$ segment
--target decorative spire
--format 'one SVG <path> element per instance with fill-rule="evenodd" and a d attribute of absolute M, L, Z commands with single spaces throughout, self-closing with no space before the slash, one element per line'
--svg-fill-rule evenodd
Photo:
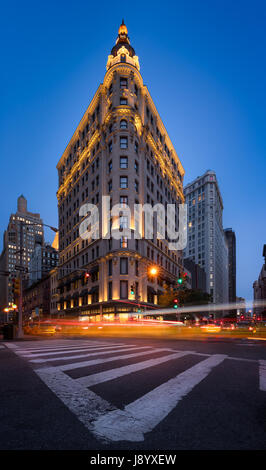
<path fill-rule="evenodd" d="M 114 65 L 119 61 L 123 62 L 127 62 L 135 66 L 139 71 L 139 65 L 138 58 L 135 54 L 135 50 L 130 44 L 130 42 L 128 34 L 128 30 L 124 22 L 124 19 L 122 19 L 122 22 L 118 30 L 118 35 L 115 46 L 111 49 L 111 54 L 108 58 L 107 66 L 107 70 Z"/>
<path fill-rule="evenodd" d="M 129 44 L 128 32 L 127 28 L 124 22 L 124 19 L 122 19 L 122 22 L 120 26 L 118 32 L 118 36 L 117 41 L 118 43 L 118 40 L 123 38 L 124 39 L 128 41 Z"/>

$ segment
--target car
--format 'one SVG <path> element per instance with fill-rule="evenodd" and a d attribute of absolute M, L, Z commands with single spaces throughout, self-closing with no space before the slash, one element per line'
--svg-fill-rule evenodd
<path fill-rule="evenodd" d="M 210 333 L 219 332 L 221 331 L 221 326 L 217 324 L 213 323 L 209 323 L 205 324 L 200 326 L 200 327 L 202 331 Z"/>
<path fill-rule="evenodd" d="M 51 336 L 55 334 L 56 332 L 56 326 L 52 324 L 48 323 L 40 323 L 39 327 L 39 331 L 38 334 L 45 335 L 51 335 Z"/>
<path fill-rule="evenodd" d="M 241 330 L 252 331 L 256 330 L 256 326 L 253 322 L 249 321 L 240 321 L 235 324 L 235 329 L 237 330 Z"/>
<path fill-rule="evenodd" d="M 33 335 L 38 334 L 39 328 L 39 323 L 32 323 L 25 324 L 23 328 L 25 334 L 31 334 Z"/>
<path fill-rule="evenodd" d="M 57 330 L 55 325 L 54 325 L 50 323 L 30 323 L 32 324 L 25 325 L 24 328 L 24 332 L 25 334 L 38 335 L 49 335 L 51 336 L 55 334 Z"/>
<path fill-rule="evenodd" d="M 222 323 L 221 326 L 222 330 L 233 330 L 235 329 L 235 325 L 232 323 Z"/>

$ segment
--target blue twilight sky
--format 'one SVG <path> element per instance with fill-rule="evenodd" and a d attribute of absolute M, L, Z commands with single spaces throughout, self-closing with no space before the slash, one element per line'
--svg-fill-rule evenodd
<path fill-rule="evenodd" d="M 46 224 L 57 225 L 57 178 L 56 165 L 59 159 L 104 75 L 107 56 L 115 42 L 117 31 L 123 16 L 128 27 L 131 42 L 140 60 L 142 76 L 153 98 L 186 172 L 185 184 L 210 168 L 216 171 L 224 203 L 224 227 L 233 227 L 237 238 L 237 295 L 252 298 L 252 282 L 257 278 L 262 264 L 262 249 L 266 239 L 265 195 L 266 155 L 265 150 L 266 122 L 266 94 L 265 90 L 266 62 L 266 0 L 198 0 L 114 2 L 107 1 L 95 2 L 80 0 L 48 0 L 41 2 L 25 1 L 1 2 L 0 36 L 1 48 L 1 104 L 0 108 L 1 174 L 0 194 L 1 198 L 0 229 L 1 238 L 11 212 L 16 210 L 16 199 L 22 192 L 27 199 L 29 210 L 40 213 Z M 46 232 L 47 241 L 52 241 L 52 233 Z"/>

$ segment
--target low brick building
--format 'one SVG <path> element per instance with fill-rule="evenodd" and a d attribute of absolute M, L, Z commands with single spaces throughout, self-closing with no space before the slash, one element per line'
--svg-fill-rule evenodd
<path fill-rule="evenodd" d="M 51 311 L 51 276 L 49 275 L 44 278 L 36 282 L 23 290 L 23 317 L 24 321 L 31 320 L 35 320 L 42 319 L 50 317 Z"/>

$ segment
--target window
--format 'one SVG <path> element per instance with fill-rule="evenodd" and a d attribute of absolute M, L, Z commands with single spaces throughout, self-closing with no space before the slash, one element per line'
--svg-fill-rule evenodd
<path fill-rule="evenodd" d="M 128 157 L 124 156 L 121 156 L 120 159 L 120 168 L 123 169 L 127 169 L 128 167 Z"/>
<path fill-rule="evenodd" d="M 128 258 L 121 257 L 120 260 L 120 274 L 124 275 L 128 274 Z"/>
<path fill-rule="evenodd" d="M 127 78 L 123 77 L 120 77 L 120 88 L 128 88 L 128 83 Z"/>
<path fill-rule="evenodd" d="M 120 105 L 127 105 L 128 104 L 128 100 L 125 98 L 120 98 Z"/>
<path fill-rule="evenodd" d="M 111 280 L 108 284 L 108 300 L 111 300 L 112 298 L 112 284 Z"/>
<path fill-rule="evenodd" d="M 119 225 L 121 229 L 125 229 L 128 228 L 128 217 L 126 216 L 120 216 L 119 221 Z"/>
<path fill-rule="evenodd" d="M 122 208 L 126 206 L 127 204 L 128 206 L 128 197 L 126 196 L 120 196 L 120 207 Z"/>
<path fill-rule="evenodd" d="M 111 258 L 108 262 L 108 275 L 111 276 L 112 274 L 112 260 Z"/>
<path fill-rule="evenodd" d="M 128 297 L 128 281 L 120 281 L 120 299 L 127 299 Z"/>
<path fill-rule="evenodd" d="M 135 170 L 138 175 L 139 171 L 139 165 L 137 161 L 135 161 L 135 165 L 133 166 L 135 166 Z"/>
<path fill-rule="evenodd" d="M 108 183 L 108 192 L 111 192 L 112 190 L 112 181 L 111 179 Z"/>
<path fill-rule="evenodd" d="M 128 177 L 126 176 L 120 176 L 120 188 L 125 189 L 123 188 L 128 188 Z"/>
<path fill-rule="evenodd" d="M 139 263 L 137 259 L 135 262 L 135 275 L 138 276 L 139 276 Z"/>
<path fill-rule="evenodd" d="M 127 55 L 123 54 L 121 56 L 121 62 L 126 62 L 126 56 Z"/>
<path fill-rule="evenodd" d="M 108 145 L 109 151 L 110 154 L 112 151 L 112 141 L 110 141 Z"/>
<path fill-rule="evenodd" d="M 108 168 L 109 174 L 112 170 L 112 159 L 108 164 Z"/>
<path fill-rule="evenodd" d="M 120 248 L 127 248 L 128 246 L 128 238 L 126 237 L 121 237 L 120 242 Z"/>
<path fill-rule="evenodd" d="M 139 184 L 137 180 L 135 180 L 135 190 L 138 194 L 139 190 Z"/>
<path fill-rule="evenodd" d="M 124 119 L 120 121 L 120 129 L 127 129 L 128 128 L 128 124 L 126 120 L 125 121 Z"/>
<path fill-rule="evenodd" d="M 139 142 L 135 141 L 135 152 L 138 153 L 138 143 Z"/>
<path fill-rule="evenodd" d="M 128 147 L 128 138 L 124 136 L 122 137 L 120 137 L 120 148 L 123 149 L 127 149 Z"/>

